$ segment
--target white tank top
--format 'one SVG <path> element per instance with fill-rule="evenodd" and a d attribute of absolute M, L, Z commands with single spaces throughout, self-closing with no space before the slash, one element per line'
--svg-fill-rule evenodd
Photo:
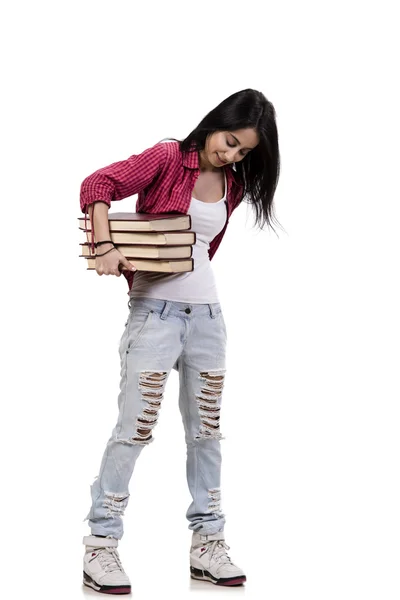
<path fill-rule="evenodd" d="M 207 203 L 192 197 L 188 212 L 191 216 L 192 223 L 191 230 L 196 232 L 196 242 L 193 246 L 194 271 L 182 273 L 159 273 L 144 271 L 136 271 L 129 297 L 145 297 L 198 304 L 219 302 L 215 280 L 208 253 L 209 245 L 214 238 L 224 227 L 227 216 L 226 196 L 227 190 L 226 175 L 224 171 L 225 185 L 225 192 L 222 199 L 213 203 Z"/>

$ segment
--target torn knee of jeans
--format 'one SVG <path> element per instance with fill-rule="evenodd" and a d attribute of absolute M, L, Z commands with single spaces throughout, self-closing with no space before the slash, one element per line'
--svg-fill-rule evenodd
<path fill-rule="evenodd" d="M 148 403 L 136 420 L 136 430 L 135 434 L 130 441 L 134 444 L 147 445 L 153 441 L 152 430 L 156 424 L 158 419 L 158 413 L 163 398 L 165 383 L 167 376 L 167 372 L 142 371 L 140 374 L 138 387 L 142 394 L 142 400 Z"/>
<path fill-rule="evenodd" d="M 130 492 L 122 493 L 123 494 L 104 491 L 105 497 L 103 506 L 109 509 L 106 514 L 106 517 L 120 516 L 124 515 L 124 512 L 128 503 Z"/>
<path fill-rule="evenodd" d="M 201 392 L 196 397 L 201 422 L 199 434 L 194 439 L 206 439 L 210 438 L 217 439 L 223 439 L 219 429 L 220 425 L 220 404 L 225 376 L 225 369 L 219 369 L 214 371 L 200 372 L 199 379 L 205 382 L 205 386 L 201 388 Z"/>

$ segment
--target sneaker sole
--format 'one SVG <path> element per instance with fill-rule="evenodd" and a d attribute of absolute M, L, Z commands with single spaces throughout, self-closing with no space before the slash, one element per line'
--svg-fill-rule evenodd
<path fill-rule="evenodd" d="M 131 585 L 122 585 L 116 586 L 104 585 L 102 586 L 95 582 L 93 578 L 88 575 L 84 570 L 83 573 L 83 584 L 101 593 L 116 594 L 131 594 Z"/>
<path fill-rule="evenodd" d="M 223 578 L 217 579 L 210 573 L 208 571 L 199 569 L 191 566 L 190 571 L 191 578 L 196 580 L 207 581 L 217 585 L 228 586 L 238 586 L 243 584 L 246 580 L 246 576 L 242 576 L 229 578 Z"/>

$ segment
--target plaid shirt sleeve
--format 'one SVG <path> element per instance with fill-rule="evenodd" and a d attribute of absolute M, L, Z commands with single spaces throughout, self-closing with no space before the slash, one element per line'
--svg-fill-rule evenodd
<path fill-rule="evenodd" d="M 80 206 L 85 215 L 85 230 L 87 226 L 87 220 L 88 206 L 97 201 L 104 201 L 110 209 L 111 201 L 122 199 L 136 194 L 148 186 L 161 171 L 166 161 L 167 151 L 164 143 L 158 143 L 139 154 L 133 155 L 125 160 L 113 163 L 96 171 L 82 182 L 80 193 Z M 93 222 L 91 230 L 91 248 L 93 252 L 95 235 Z"/>
<path fill-rule="evenodd" d="M 166 145 L 162 143 L 158 143 L 139 154 L 133 155 L 127 159 L 112 164 L 102 168 L 87 177 L 81 184 L 80 197 L 80 205 L 82 212 L 86 213 L 87 206 L 96 201 L 102 201 L 107 203 L 110 208 L 112 200 L 120 200 L 138 193 L 149 185 L 152 181 L 161 171 L 166 161 Z"/>

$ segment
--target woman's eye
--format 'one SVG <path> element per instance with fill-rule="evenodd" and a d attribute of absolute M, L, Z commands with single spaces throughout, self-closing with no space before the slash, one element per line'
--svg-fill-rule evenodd
<path fill-rule="evenodd" d="M 233 147 L 237 144 L 233 143 L 234 144 L 229 143 L 229 142 L 226 138 L 226 142 L 229 147 Z M 246 156 L 247 152 L 243 150 L 240 151 L 243 157 Z"/>

